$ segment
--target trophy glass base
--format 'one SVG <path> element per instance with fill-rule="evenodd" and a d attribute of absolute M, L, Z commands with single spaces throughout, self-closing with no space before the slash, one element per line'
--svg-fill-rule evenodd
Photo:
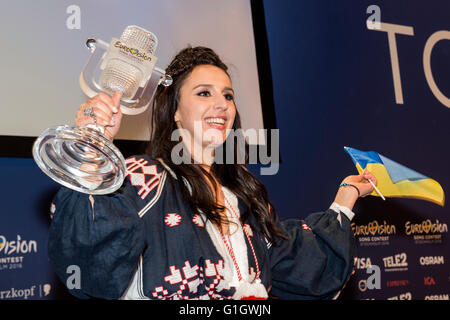
<path fill-rule="evenodd" d="M 126 175 L 126 169 L 124 157 L 118 149 L 112 142 L 96 129 L 88 127 L 69 126 L 65 125 L 46 129 L 38 138 L 33 145 L 33 157 L 39 168 L 51 178 L 58 183 L 73 190 L 89 194 L 108 194 L 113 192 L 120 188 Z"/>

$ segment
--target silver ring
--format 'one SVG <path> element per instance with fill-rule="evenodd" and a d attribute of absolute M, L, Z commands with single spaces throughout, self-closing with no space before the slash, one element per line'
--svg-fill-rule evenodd
<path fill-rule="evenodd" d="M 88 106 L 90 107 L 85 108 L 83 112 L 83 115 L 88 116 L 89 116 L 94 119 L 95 125 L 97 125 L 97 121 L 96 116 L 95 114 L 92 106 Z"/>

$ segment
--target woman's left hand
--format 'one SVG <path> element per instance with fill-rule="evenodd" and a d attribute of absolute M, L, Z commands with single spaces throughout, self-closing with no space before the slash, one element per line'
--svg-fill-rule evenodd
<path fill-rule="evenodd" d="M 359 191 L 359 197 L 364 197 L 370 194 L 374 189 L 372 185 L 367 181 L 370 179 L 374 185 L 377 185 L 377 180 L 371 172 L 366 169 L 365 171 L 358 175 L 351 175 L 346 177 L 341 183 L 353 184 Z M 352 211 L 354 204 L 358 198 L 358 191 L 354 187 L 350 186 L 346 186 L 344 187 L 340 187 L 336 196 L 335 201 L 337 204 L 348 207 Z"/>

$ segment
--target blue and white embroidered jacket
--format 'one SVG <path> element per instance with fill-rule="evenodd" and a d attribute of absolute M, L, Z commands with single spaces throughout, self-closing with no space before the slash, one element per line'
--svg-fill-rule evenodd
<path fill-rule="evenodd" d="M 109 299 L 231 299 L 237 290 L 227 282 L 225 269 L 230 268 L 229 261 L 219 251 L 212 237 L 202 216 L 192 211 L 182 196 L 179 182 L 165 165 L 146 156 L 127 158 L 127 176 L 123 185 L 117 192 L 109 195 L 91 196 L 62 187 L 56 195 L 52 204 L 53 217 L 50 229 L 48 248 L 50 261 L 60 279 L 66 284 L 71 273 L 67 273 L 67 268 L 72 265 L 80 267 L 81 283 L 79 288 L 69 289 L 72 294 L 80 298 L 95 297 Z M 250 236 L 244 237 L 247 248 L 248 275 L 257 275 L 266 289 L 281 299 L 333 299 L 349 279 L 353 270 L 356 247 L 350 224 L 352 213 L 334 204 L 330 209 L 309 215 L 305 220 L 290 219 L 280 223 L 280 227 L 289 235 L 289 240 L 279 240 L 279 246 L 272 245 L 253 227 L 257 221 L 251 218 L 244 227 Z M 239 200 L 237 204 L 240 212 L 244 212 L 244 204 Z"/>

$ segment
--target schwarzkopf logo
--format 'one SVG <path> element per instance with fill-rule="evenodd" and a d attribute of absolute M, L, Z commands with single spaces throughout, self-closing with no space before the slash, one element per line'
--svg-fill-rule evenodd
<path fill-rule="evenodd" d="M 51 285 L 47 283 L 47 284 L 32 285 L 31 287 L 18 289 L 13 287 L 6 290 L 0 290 L 0 300 L 6 299 L 10 299 L 19 300 L 19 299 L 26 300 L 29 298 L 39 297 L 41 298 L 49 295 L 51 290 Z"/>

